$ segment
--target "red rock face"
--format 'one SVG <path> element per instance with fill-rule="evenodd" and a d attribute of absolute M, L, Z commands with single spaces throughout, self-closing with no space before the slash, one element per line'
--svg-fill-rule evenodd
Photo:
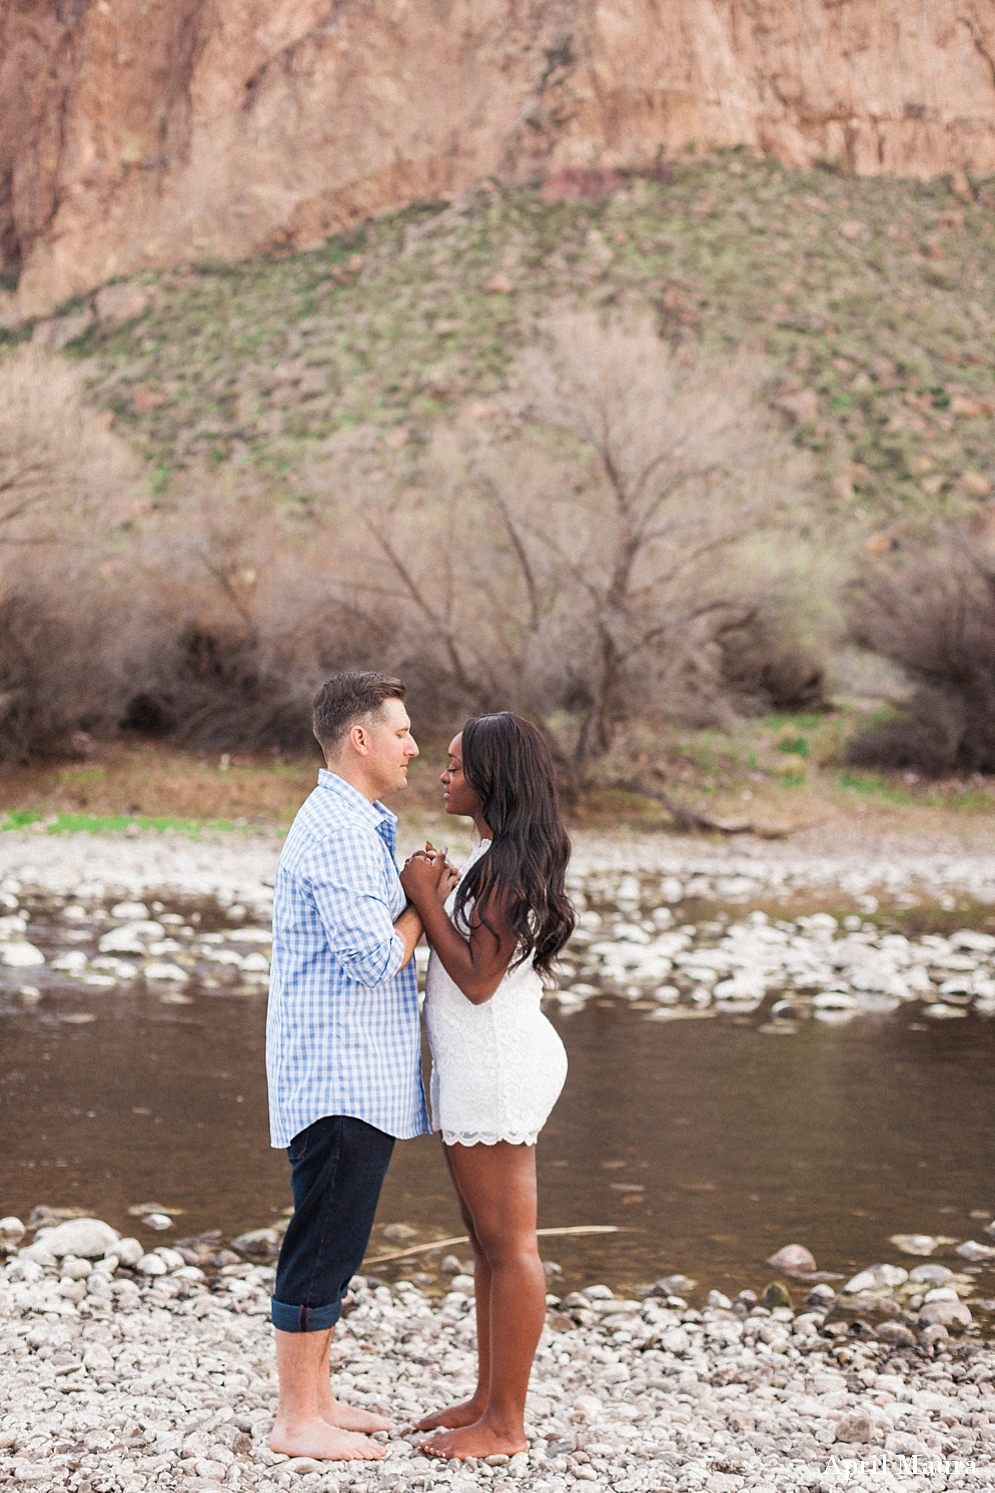
<path fill-rule="evenodd" d="M 929 176 L 960 170 L 995 173 L 995 11 L 990 0 L 119 0 L 0 0 L 0 252 L 5 269 L 22 271 L 13 315 L 35 315 L 115 275 L 204 256 L 236 257 L 313 243 L 372 213 L 459 191 L 485 176 L 584 182 L 583 173 L 650 167 L 683 146 L 752 144 L 794 165 L 836 160 L 855 172 Z"/>

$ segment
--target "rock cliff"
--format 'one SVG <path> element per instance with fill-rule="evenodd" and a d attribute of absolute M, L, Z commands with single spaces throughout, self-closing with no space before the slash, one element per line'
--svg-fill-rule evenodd
<path fill-rule="evenodd" d="M 859 174 L 995 173 L 995 9 L 989 0 L 370 0 L 4 0 L 0 12 L 0 249 L 4 271 L 21 276 L 10 316 L 33 316 L 111 277 L 193 258 L 245 256 L 315 242 L 374 212 L 457 192 L 487 174 L 518 181 L 577 166 L 642 167 L 686 147 L 752 145 L 795 165 L 831 160 Z"/>

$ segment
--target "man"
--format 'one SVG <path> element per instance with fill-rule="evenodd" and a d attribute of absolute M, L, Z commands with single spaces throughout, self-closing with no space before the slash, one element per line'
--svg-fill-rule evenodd
<path fill-rule="evenodd" d="M 388 1420 L 336 1402 L 329 1381 L 329 1352 L 344 1292 L 362 1262 L 395 1138 L 410 1138 L 430 1129 L 421 1078 L 419 1014 L 413 952 L 423 926 L 401 889 L 395 861 L 396 818 L 378 799 L 405 787 L 409 762 L 417 755 L 400 681 L 372 673 L 348 673 L 329 680 L 314 698 L 314 731 L 328 764 L 296 817 L 282 853 L 275 882 L 272 971 L 267 1026 L 267 1056 L 272 1144 L 288 1149 L 295 1209 L 281 1249 L 272 1303 L 280 1394 L 270 1445 L 276 1452 L 322 1459 L 377 1459 L 384 1450 L 364 1433 L 392 1428 Z"/>

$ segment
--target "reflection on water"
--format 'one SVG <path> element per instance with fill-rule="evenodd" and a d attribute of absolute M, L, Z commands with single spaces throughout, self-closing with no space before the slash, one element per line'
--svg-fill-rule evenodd
<path fill-rule="evenodd" d="M 750 1016 L 655 1024 L 625 1001 L 593 998 L 582 1009 L 553 1015 L 570 1053 L 569 1084 L 539 1143 L 542 1224 L 617 1224 L 617 1236 L 549 1240 L 542 1253 L 564 1267 L 556 1289 L 604 1279 L 613 1285 L 649 1281 L 676 1269 L 724 1289 L 766 1283 L 765 1257 L 786 1242 L 806 1243 L 822 1268 L 843 1270 L 898 1255 L 887 1239 L 897 1232 L 979 1237 L 994 1208 L 991 1082 L 995 1023 L 971 1014 L 956 1022 L 924 1024 L 911 1008 L 838 1026 L 811 1021 L 778 1036 L 761 1010 Z M 0 1213 L 26 1214 L 37 1203 L 90 1208 L 121 1229 L 164 1243 L 126 1213 L 128 1206 L 152 1201 L 185 1211 L 174 1232 L 187 1235 L 219 1226 L 227 1237 L 273 1221 L 289 1202 L 286 1161 L 268 1145 L 263 1057 L 265 995 L 205 990 L 195 981 L 186 987 L 189 1004 L 166 1004 L 141 984 L 97 991 L 52 983 L 40 1004 L 22 1005 L 9 987 L 0 1007 L 4 1147 L 0 1153 Z M 403 1220 L 424 1240 L 462 1232 L 436 1139 L 400 1144 L 383 1195 L 380 1226 Z M 439 1262 L 407 1263 L 408 1273 Z"/>

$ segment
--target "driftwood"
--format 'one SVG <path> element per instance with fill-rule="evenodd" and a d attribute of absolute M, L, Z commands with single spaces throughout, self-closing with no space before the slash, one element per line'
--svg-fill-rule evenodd
<path fill-rule="evenodd" d="M 469 1243 L 469 1236 L 456 1236 L 422 1244 L 400 1251 L 363 1260 L 364 1267 L 437 1251 L 447 1247 Z M 551 1237 L 605 1234 L 611 1234 L 622 1231 L 621 1226 L 592 1226 L 572 1226 L 540 1229 L 536 1231 L 538 1237 Z"/>
<path fill-rule="evenodd" d="M 672 817 L 680 829 L 688 833 L 707 832 L 728 835 L 751 834 L 766 840 L 778 840 L 812 825 L 801 825 L 786 827 L 764 826 L 749 821 L 717 819 L 690 809 L 675 801 L 662 786 L 651 785 L 642 779 L 614 779 L 597 784 L 599 786 L 619 789 L 641 795 L 660 803 Z M 653 775 L 663 781 L 663 774 L 654 770 Z"/>

